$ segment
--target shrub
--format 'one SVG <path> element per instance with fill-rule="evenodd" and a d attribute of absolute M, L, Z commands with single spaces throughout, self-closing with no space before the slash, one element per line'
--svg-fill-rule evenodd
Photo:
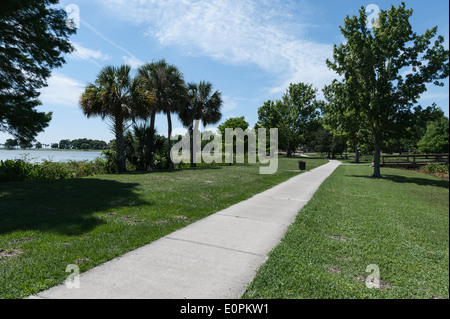
<path fill-rule="evenodd" d="M 100 174 L 111 173 L 112 169 L 109 165 L 108 161 L 100 158 L 90 162 L 86 161 L 53 162 L 46 160 L 39 164 L 32 164 L 22 160 L 12 160 L 0 161 L 0 182 L 34 180 L 55 180 L 60 179 L 75 178 Z"/>
<path fill-rule="evenodd" d="M 115 173 L 119 171 L 119 163 L 117 155 L 117 152 L 113 150 L 106 150 L 101 153 L 105 160 L 98 158 L 95 160 L 98 162 L 97 165 L 103 166 L 103 170 L 104 169 L 106 173 Z"/>
<path fill-rule="evenodd" d="M 449 165 L 441 165 L 434 163 L 430 163 L 421 169 L 423 172 L 431 174 L 442 174 L 449 175 Z"/>
<path fill-rule="evenodd" d="M 34 168 L 32 164 L 29 163 L 22 160 L 7 160 L 5 161 L 0 161 L 0 182 L 9 181 L 22 181 L 26 179 L 30 175 Z"/>

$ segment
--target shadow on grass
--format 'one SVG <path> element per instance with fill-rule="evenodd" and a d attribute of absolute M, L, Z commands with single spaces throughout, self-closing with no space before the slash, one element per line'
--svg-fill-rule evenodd
<path fill-rule="evenodd" d="M 48 232 L 53 232 L 65 235 L 81 235 L 104 223 L 104 221 L 93 215 L 99 212 L 125 206 L 132 206 L 151 205 L 151 203 L 142 201 L 134 190 L 139 186 L 139 184 L 88 178 L 54 181 L 36 181 L 0 184 L 0 235 L 16 231 L 23 231 L 36 230 Z"/>
<path fill-rule="evenodd" d="M 164 169 L 149 171 L 133 171 L 117 174 L 120 175 L 145 175 L 157 173 L 181 173 L 182 171 L 199 170 L 209 170 L 222 169 L 222 167 L 220 166 L 201 166 L 199 167 L 188 167 L 172 169 Z"/>
<path fill-rule="evenodd" d="M 412 183 L 423 186 L 429 186 L 440 187 L 444 188 L 449 189 L 449 181 L 445 180 L 438 180 L 416 177 L 407 177 L 398 175 L 382 174 L 382 176 L 381 180 L 389 180 L 396 183 L 406 183 L 410 184 Z M 344 175 L 348 177 L 352 177 L 365 178 L 372 179 L 372 177 L 371 176 L 361 175 Z"/>

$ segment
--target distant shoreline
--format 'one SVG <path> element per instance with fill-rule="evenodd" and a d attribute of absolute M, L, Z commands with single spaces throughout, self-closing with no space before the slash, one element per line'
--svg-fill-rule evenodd
<path fill-rule="evenodd" d="M 9 151 L 25 151 L 23 152 L 30 151 L 57 151 L 66 152 L 70 151 L 77 152 L 101 152 L 105 150 L 89 150 L 71 149 L 12 149 L 0 148 L 0 150 Z"/>

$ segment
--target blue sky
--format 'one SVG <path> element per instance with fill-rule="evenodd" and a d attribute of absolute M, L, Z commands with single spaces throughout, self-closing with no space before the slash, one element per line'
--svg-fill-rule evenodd
<path fill-rule="evenodd" d="M 280 99 L 290 83 L 303 82 L 311 83 L 319 90 L 337 76 L 324 65 L 327 58 L 331 58 L 333 45 L 343 41 L 339 28 L 343 23 L 345 16 L 357 14 L 359 8 L 374 4 L 383 9 L 389 9 L 391 4 L 398 5 L 402 1 L 307 0 L 303 1 L 285 0 L 191 0 L 79 0 L 60 1 L 63 8 L 74 3 L 80 10 L 80 24 L 77 34 L 70 38 L 77 50 L 66 58 L 67 64 L 53 71 L 47 88 L 42 89 L 40 111 L 53 111 L 53 119 L 48 128 L 35 139 L 43 143 L 57 142 L 62 139 L 88 138 L 109 141 L 114 138 L 106 123 L 94 118 L 88 119 L 83 115 L 78 105 L 78 99 L 86 83 L 94 81 L 102 66 L 128 63 L 135 69 L 143 63 L 164 58 L 179 68 L 187 82 L 209 81 L 222 93 L 224 101 L 222 122 L 230 117 L 243 116 L 253 126 L 257 120 L 257 110 L 267 99 Z M 449 6 L 446 0 L 406 0 L 406 6 L 415 9 L 412 19 L 413 31 L 420 33 L 437 25 L 440 33 L 445 37 L 445 47 L 449 48 Z M 449 116 L 448 79 L 444 88 L 431 86 L 419 103 L 425 107 L 435 102 Z M 167 135 L 166 118 L 160 114 L 157 118 L 157 127 L 159 134 Z M 0 132 L 0 143 L 11 137 Z M 175 115 L 173 128 L 182 128 Z"/>

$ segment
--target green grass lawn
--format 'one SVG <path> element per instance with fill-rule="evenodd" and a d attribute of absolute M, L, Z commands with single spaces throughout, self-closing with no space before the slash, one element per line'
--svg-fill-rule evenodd
<path fill-rule="evenodd" d="M 449 298 L 449 182 L 414 171 L 384 168 L 382 172 L 385 178 L 378 180 L 365 177 L 372 174 L 372 168 L 358 165 L 342 165 L 322 185 L 308 204 L 301 210 L 294 224 L 290 226 L 282 242 L 270 253 L 268 261 L 260 268 L 255 279 L 249 286 L 243 298 L 430 298 Z M 380 269 L 381 289 L 368 289 L 364 281 L 372 272 L 366 272 L 367 265 L 376 264 Z"/>
<path fill-rule="evenodd" d="M 248 198 L 298 174 L 298 159 L 280 158 L 278 172 L 273 175 L 259 175 L 259 165 L 242 165 L 207 167 L 141 174 L 106 175 L 84 178 L 54 181 L 36 181 L 0 184 L 0 298 L 23 298 L 62 283 L 70 273 L 64 272 L 69 264 L 78 264 L 82 272 L 164 236 L 191 223 Z M 306 159 L 308 170 L 326 163 L 324 159 Z"/>

